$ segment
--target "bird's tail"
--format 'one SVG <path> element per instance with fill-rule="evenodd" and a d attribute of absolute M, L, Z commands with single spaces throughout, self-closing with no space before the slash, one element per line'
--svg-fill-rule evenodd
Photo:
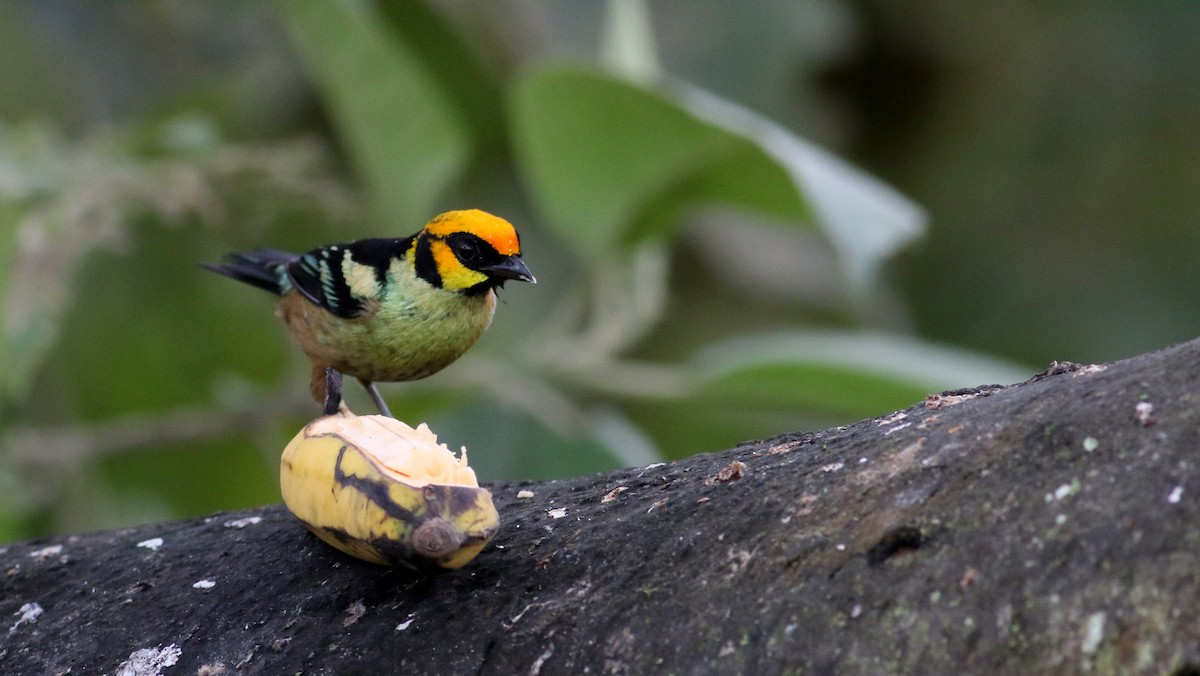
<path fill-rule="evenodd" d="M 222 264 L 200 263 L 203 268 L 271 292 L 278 295 L 283 295 L 293 287 L 286 272 L 286 266 L 297 258 L 296 254 L 270 249 L 260 249 L 243 253 L 231 253 L 224 256 Z"/>

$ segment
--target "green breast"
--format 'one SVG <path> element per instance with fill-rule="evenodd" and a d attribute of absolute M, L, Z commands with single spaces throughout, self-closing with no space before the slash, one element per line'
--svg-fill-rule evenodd
<path fill-rule="evenodd" d="M 371 316 L 345 322 L 337 343 L 340 347 L 334 366 L 345 374 L 371 381 L 404 381 L 426 377 L 449 365 L 474 344 L 489 326 L 495 306 L 495 293 L 468 296 L 432 287 L 417 279 L 407 284 L 392 285 L 393 292 L 382 299 L 378 308 Z"/>

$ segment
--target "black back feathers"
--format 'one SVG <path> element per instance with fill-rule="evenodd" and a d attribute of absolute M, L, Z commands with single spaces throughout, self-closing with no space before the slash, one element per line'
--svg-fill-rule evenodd
<path fill-rule="evenodd" d="M 201 263 L 201 267 L 280 295 L 295 289 L 315 304 L 342 318 L 352 318 L 360 315 L 368 298 L 355 294 L 346 278 L 346 256 L 356 266 L 364 266 L 372 271 L 377 293 L 385 287 L 389 267 L 394 259 L 403 256 L 413 244 L 414 237 L 365 239 L 346 244 L 336 244 L 318 248 L 303 254 L 297 254 L 268 249 L 226 255 L 222 264 Z"/>

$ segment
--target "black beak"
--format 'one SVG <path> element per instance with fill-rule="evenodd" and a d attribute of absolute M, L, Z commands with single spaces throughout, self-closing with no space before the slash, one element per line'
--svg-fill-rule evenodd
<path fill-rule="evenodd" d="M 519 256 L 514 255 L 505 257 L 499 262 L 493 265 L 489 266 L 483 270 L 493 276 L 503 279 L 510 279 L 532 283 L 536 283 L 536 279 Z"/>

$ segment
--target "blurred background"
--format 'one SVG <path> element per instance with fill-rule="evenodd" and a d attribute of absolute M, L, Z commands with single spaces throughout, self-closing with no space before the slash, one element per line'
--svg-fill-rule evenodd
<path fill-rule="evenodd" d="M 537 286 L 509 285 L 490 331 L 464 359 L 424 382 L 381 386 L 396 416 L 414 425 L 426 420 L 451 448 L 467 445 L 482 480 L 554 478 L 720 450 L 740 441 L 881 416 L 943 389 L 1022 380 L 1054 361 L 1100 362 L 1144 353 L 1200 334 L 1200 234 L 1195 213 L 1200 182 L 1200 5 L 1192 1 L 956 4 L 918 0 L 675 0 L 595 2 L 492 0 L 239 2 L 13 0 L 0 5 L 0 528 L 0 541 L 169 519 L 277 502 L 278 453 L 319 408 L 307 398 L 308 364 L 273 315 L 270 296 L 198 269 L 228 251 L 264 247 L 298 250 L 362 237 L 408 235 L 446 208 L 481 207 L 517 223 Z M 358 388 L 347 388 L 351 409 L 372 410 Z"/>

